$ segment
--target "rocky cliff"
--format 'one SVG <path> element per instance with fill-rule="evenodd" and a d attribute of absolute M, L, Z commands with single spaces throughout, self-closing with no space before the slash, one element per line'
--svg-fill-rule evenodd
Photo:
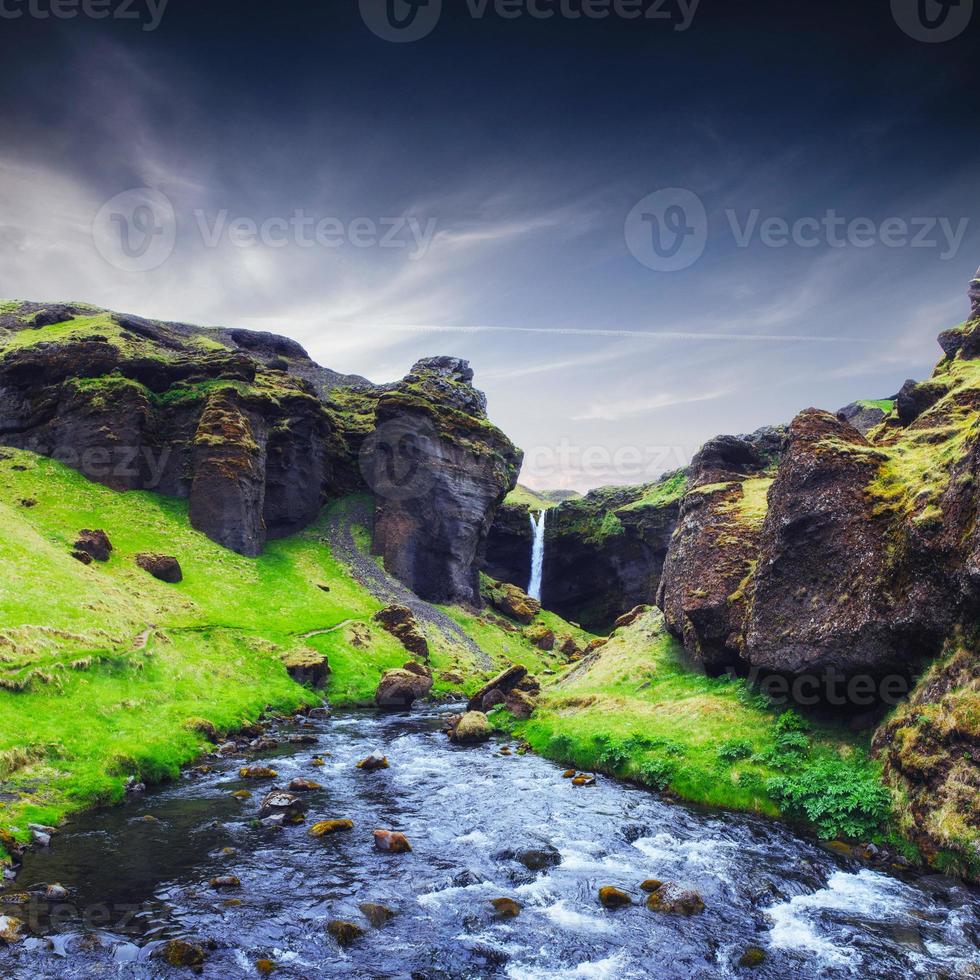
<path fill-rule="evenodd" d="M 290 534 L 312 521 L 326 499 L 365 489 L 376 495 L 377 547 L 390 570 L 422 596 L 478 601 L 477 564 L 497 503 L 514 484 L 521 455 L 487 419 L 484 397 L 471 387 L 472 374 L 465 362 L 441 357 L 418 363 L 408 377 L 394 385 L 374 386 L 360 377 L 340 375 L 316 364 L 299 344 L 274 334 L 158 322 L 81 305 L 0 304 L 0 443 L 57 458 L 94 480 L 118 490 L 146 489 L 189 500 L 190 522 L 214 540 L 244 555 L 259 555 L 267 539 Z"/>

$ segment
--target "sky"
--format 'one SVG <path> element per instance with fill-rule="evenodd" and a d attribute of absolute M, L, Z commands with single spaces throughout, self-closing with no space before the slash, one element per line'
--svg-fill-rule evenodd
<path fill-rule="evenodd" d="M 494 419 L 527 454 L 522 481 L 541 490 L 643 482 L 686 463 L 706 438 L 788 421 L 800 410 L 893 395 L 907 377 L 926 377 L 939 356 L 937 332 L 966 319 L 966 289 L 980 262 L 980 71 L 976 56 L 980 17 L 969 0 L 947 7 L 934 0 L 798 3 L 707 0 L 430 0 L 417 8 L 401 0 L 258 3 L 244 0 L 0 0 L 0 298 L 78 300 L 150 317 L 270 330 L 296 337 L 322 365 L 379 381 L 399 379 L 422 356 L 445 353 L 470 359 Z"/>

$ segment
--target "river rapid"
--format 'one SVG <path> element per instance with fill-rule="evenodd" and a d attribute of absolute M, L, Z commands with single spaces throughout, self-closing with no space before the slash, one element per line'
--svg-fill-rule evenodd
<path fill-rule="evenodd" d="M 949 878 L 908 874 L 897 878 L 859 865 L 764 819 L 691 809 L 632 786 L 601 777 L 595 787 L 574 788 L 558 766 L 531 754 L 502 754 L 503 741 L 457 748 L 440 732 L 449 708 L 429 708 L 407 714 L 349 712 L 269 730 L 281 743 L 265 752 L 208 760 L 210 767 L 113 809 L 76 817 L 56 835 L 50 849 L 32 852 L 8 891 L 33 893 L 57 882 L 69 891 L 65 901 L 0 906 L 30 924 L 30 938 L 0 951 L 0 976 L 17 978 L 164 977 L 191 975 L 160 960 L 164 942 L 178 937 L 202 946 L 207 956 L 199 975 L 222 980 L 259 976 L 258 960 L 275 962 L 274 977 L 467 978 L 798 977 L 980 977 L 980 894 Z M 257 762 L 274 767 L 279 787 L 300 776 L 324 786 L 308 794 L 307 824 L 267 829 L 255 821 L 263 795 L 274 783 L 240 779 L 238 767 Z M 651 877 L 699 890 L 707 910 L 689 918 L 647 911 L 639 884 Z M 402 830 L 412 843 L 412 854 L 390 855 L 375 850 L 373 829 Z M 597 889 L 609 885 L 628 891 L 636 904 L 612 912 L 599 905 Z M 327 921 L 352 921 L 366 932 L 344 949 L 325 930 Z M 320 839 L 310 837 L 309 826 L 324 819 L 351 819 L 354 830 Z M 374 929 L 358 906 L 380 902 L 396 913 L 386 925 Z M 356 770 L 354 763 L 376 749 L 388 756 L 391 768 L 371 773 Z M 499 920 L 490 901 L 504 896 L 523 905 L 517 918 Z M 766 950 L 764 964 L 751 970 L 737 964 L 750 946 Z M 240 878 L 241 888 L 214 889 L 210 880 L 228 875 Z M 314 735 L 316 744 L 291 744 L 289 735 Z M 244 801 L 231 795 L 242 788 L 254 794 Z"/>

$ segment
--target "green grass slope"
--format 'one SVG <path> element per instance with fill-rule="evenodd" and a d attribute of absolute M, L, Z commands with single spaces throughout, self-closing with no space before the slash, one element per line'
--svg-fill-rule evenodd
<path fill-rule="evenodd" d="M 27 822 L 54 823 L 67 812 L 120 798 L 128 776 L 150 781 L 170 777 L 208 745 L 199 730 L 232 731 L 270 711 L 288 711 L 321 698 L 290 680 L 281 657 L 312 648 L 326 654 L 332 670 L 328 695 L 335 704 L 369 702 L 382 672 L 410 658 L 397 641 L 371 621 L 382 604 L 356 582 L 321 541 L 325 517 L 295 537 L 270 543 L 261 558 L 245 558 L 223 548 L 189 527 L 186 502 L 141 492 L 120 494 L 89 482 L 67 467 L 29 453 L 3 450 L 0 462 L 0 828 L 11 828 L 23 840 Z M 434 672 L 460 671 L 474 687 L 472 655 L 441 635 L 429 635 Z M 115 548 L 108 563 L 84 566 L 69 555 L 79 530 L 105 529 Z M 134 564 L 138 552 L 168 553 L 180 559 L 185 579 L 178 585 L 161 584 Z M 437 679 L 437 693 L 452 686 Z"/>
<path fill-rule="evenodd" d="M 781 816 L 810 825 L 822 836 L 880 840 L 889 834 L 891 801 L 876 764 L 868 760 L 867 740 L 838 729 L 812 724 L 794 713 L 775 708 L 740 678 L 710 678 L 691 668 L 678 643 L 665 630 L 661 613 L 655 610 L 614 633 L 608 643 L 546 688 L 543 702 L 530 721 L 515 724 L 505 712 L 495 712 L 495 720 L 529 742 L 536 751 L 578 768 L 629 778 L 696 803 Z"/>

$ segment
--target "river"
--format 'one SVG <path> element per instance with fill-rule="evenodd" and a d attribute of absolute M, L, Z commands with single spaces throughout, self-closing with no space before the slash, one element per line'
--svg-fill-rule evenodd
<path fill-rule="evenodd" d="M 890 877 L 839 856 L 767 819 L 691 809 L 608 778 L 581 789 L 562 777 L 562 768 L 531 754 L 501 754 L 502 741 L 457 748 L 440 731 L 448 709 L 428 707 L 407 716 L 347 711 L 297 727 L 293 721 L 269 729 L 282 743 L 260 754 L 209 760 L 210 772 L 193 772 L 122 806 L 73 818 L 58 834 L 49 850 L 31 852 L 10 891 L 32 891 L 57 882 L 70 891 L 67 901 L 0 908 L 29 921 L 34 933 L 25 941 L 0 951 L 0 977 L 187 977 L 159 960 L 159 948 L 172 937 L 199 943 L 207 953 L 200 976 L 223 979 L 258 976 L 257 961 L 274 961 L 276 977 L 554 978 L 711 977 L 963 977 L 980 975 L 980 893 L 942 875 Z M 239 779 L 239 767 L 257 761 L 275 768 L 280 786 L 299 776 L 318 781 L 324 788 L 309 793 L 307 824 L 270 830 L 255 821 L 267 783 Z M 639 884 L 652 877 L 699 890 L 707 909 L 690 919 L 646 910 Z M 373 829 L 404 831 L 413 853 L 395 856 L 374 849 Z M 366 930 L 355 944 L 342 949 L 324 929 L 334 919 L 349 920 Z M 607 884 L 626 890 L 637 904 L 610 912 L 600 905 L 596 891 Z M 352 819 L 354 830 L 317 840 L 308 833 L 313 821 L 336 818 Z M 386 925 L 373 929 L 358 906 L 366 902 L 385 904 L 396 913 Z M 378 748 L 389 757 L 391 768 L 371 773 L 356 770 L 355 762 Z M 490 899 L 512 897 L 524 907 L 516 919 L 497 919 Z M 749 946 L 766 950 L 766 961 L 753 971 L 737 965 Z M 210 880 L 232 874 L 242 887 L 216 890 Z M 314 735 L 316 744 L 287 743 L 288 735 Z M 241 801 L 230 794 L 243 788 L 254 795 Z"/>

